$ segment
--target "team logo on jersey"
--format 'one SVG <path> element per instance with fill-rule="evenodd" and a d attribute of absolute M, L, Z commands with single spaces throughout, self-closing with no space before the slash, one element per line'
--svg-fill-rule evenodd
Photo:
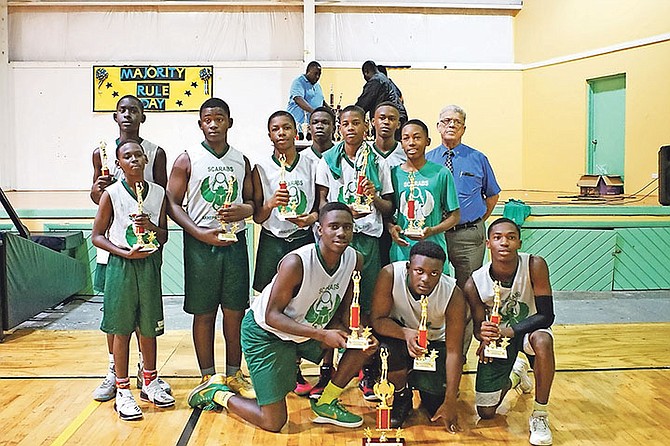
<path fill-rule="evenodd" d="M 415 206 L 414 211 L 416 220 L 425 220 L 433 211 L 435 207 L 435 200 L 431 192 L 427 190 L 423 190 L 416 186 L 413 191 L 412 197 L 415 202 Z M 409 192 L 408 190 L 401 192 L 400 201 L 400 208 L 399 210 L 403 216 L 408 216 L 408 209 L 407 204 Z"/>
<path fill-rule="evenodd" d="M 509 296 L 502 304 L 500 311 L 502 322 L 510 326 L 514 325 L 527 318 L 530 310 L 528 306 L 525 302 L 518 300 L 522 297 L 520 291 L 512 291 Z"/>
<path fill-rule="evenodd" d="M 336 292 L 334 297 L 330 290 L 324 290 L 317 301 L 312 304 L 305 316 L 306 321 L 316 328 L 322 328 L 328 324 L 337 310 L 341 302 L 341 296 Z"/>
<path fill-rule="evenodd" d="M 200 192 L 204 200 L 212 204 L 212 207 L 216 210 L 222 207 L 226 200 L 229 190 L 228 179 L 229 174 L 219 171 L 213 175 L 205 177 L 202 182 L 200 188 Z M 230 203 L 235 202 L 238 196 L 239 190 L 239 185 L 238 181 L 234 181 L 232 187 L 233 189 L 230 195 Z"/>
<path fill-rule="evenodd" d="M 294 210 L 298 216 L 306 214 L 307 208 L 307 197 L 304 191 L 300 189 L 297 185 L 293 184 L 288 186 L 289 198 L 289 202 L 287 208 Z"/>
<path fill-rule="evenodd" d="M 356 198 L 357 185 L 357 181 L 351 181 L 339 186 L 338 197 L 338 201 L 345 204 L 349 205 L 353 204 Z"/>

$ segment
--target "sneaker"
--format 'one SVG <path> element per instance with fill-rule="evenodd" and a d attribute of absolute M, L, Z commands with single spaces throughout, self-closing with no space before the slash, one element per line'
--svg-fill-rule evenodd
<path fill-rule="evenodd" d="M 94 400 L 102 402 L 108 401 L 115 398 L 117 392 L 116 385 L 116 377 L 114 372 L 110 370 L 101 383 L 92 393 Z"/>
<path fill-rule="evenodd" d="M 528 374 L 529 365 L 523 358 L 519 356 L 516 359 L 511 373 L 518 376 L 519 382 L 514 388 L 522 393 L 527 394 L 531 392 L 533 388 L 533 383 L 531 379 Z"/>
<path fill-rule="evenodd" d="M 143 378 L 142 369 L 142 365 L 138 362 L 138 370 L 136 380 L 136 385 L 137 389 L 141 390 L 144 382 Z M 163 380 L 159 377 L 157 379 L 160 386 L 167 394 L 172 395 L 172 390 L 170 384 Z"/>
<path fill-rule="evenodd" d="M 116 400 L 114 405 L 114 409 L 118 414 L 120 419 L 126 421 L 141 419 L 143 416 L 142 412 L 129 389 L 117 389 L 116 394 Z"/>
<path fill-rule="evenodd" d="M 548 415 L 546 412 L 542 412 L 534 411 L 529 419 L 530 439 L 530 443 L 535 446 L 542 446 L 551 445 L 553 440 L 551 431 L 549 426 Z"/>
<path fill-rule="evenodd" d="M 226 381 L 225 383 L 230 390 L 240 395 L 245 398 L 250 399 L 255 399 L 256 395 L 252 384 L 243 374 L 241 370 L 238 370 L 235 375 L 226 377 Z"/>
<path fill-rule="evenodd" d="M 223 374 L 215 374 L 208 378 L 206 381 L 202 382 L 191 391 L 188 396 L 188 403 L 190 407 L 201 409 L 205 411 L 215 410 L 221 407 L 212 399 L 217 391 L 231 391 L 225 384 L 226 378 Z"/>
<path fill-rule="evenodd" d="M 395 392 L 393 403 L 390 415 L 390 426 L 395 429 L 401 427 L 411 412 L 413 407 L 412 398 L 412 390 L 407 386 L 399 392 Z"/>
<path fill-rule="evenodd" d="M 322 396 L 323 391 L 329 382 L 334 372 L 333 366 L 327 365 L 329 366 L 320 366 L 320 374 L 318 382 L 313 386 L 310 392 L 309 397 L 317 400 Z"/>
<path fill-rule="evenodd" d="M 140 400 L 153 403 L 156 407 L 163 408 L 172 406 L 176 403 L 173 397 L 163 390 L 158 381 L 158 377 L 149 384 L 143 386 L 140 392 Z"/>
<path fill-rule="evenodd" d="M 359 382 L 358 386 L 363 394 L 363 398 L 367 401 L 373 402 L 377 402 L 381 400 L 375 395 L 373 388 L 375 383 L 374 377 L 373 377 L 369 368 L 364 368 L 359 375 Z"/>
<path fill-rule="evenodd" d="M 323 424 L 328 423 L 343 427 L 354 428 L 361 426 L 363 422 L 363 418 L 350 412 L 342 405 L 340 400 L 336 398 L 332 400 L 329 404 L 324 403 L 319 405 L 317 401 L 313 399 L 310 399 L 311 410 L 318 416 L 312 422 Z"/>
<path fill-rule="evenodd" d="M 302 374 L 300 370 L 298 370 L 296 380 L 296 386 L 293 392 L 299 396 L 305 396 L 309 395 L 312 389 L 312 385 L 308 382 L 306 380 Z"/>

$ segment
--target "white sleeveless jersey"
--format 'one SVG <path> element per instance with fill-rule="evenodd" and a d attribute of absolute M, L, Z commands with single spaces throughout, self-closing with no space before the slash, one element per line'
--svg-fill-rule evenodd
<path fill-rule="evenodd" d="M 397 321 L 406 328 L 418 330 L 421 316 L 421 308 L 420 301 L 415 299 L 410 292 L 407 282 L 407 262 L 403 261 L 393 262 L 393 305 L 389 317 Z M 455 279 L 442 274 L 437 285 L 431 294 L 427 296 L 428 300 L 427 315 L 427 338 L 431 341 L 444 341 L 446 328 L 445 312 L 456 285 Z"/>
<path fill-rule="evenodd" d="M 513 282 L 511 288 L 501 287 L 501 303 L 499 312 L 501 316 L 500 326 L 512 326 L 532 315 L 537 313 L 534 294 L 530 274 L 530 254 L 526 253 L 518 253 L 519 263 L 515 277 Z M 472 278 L 481 299 L 488 308 L 492 308 L 494 299 L 494 293 L 493 289 L 494 283 L 490 275 L 491 262 L 489 262 L 471 274 Z"/>
<path fill-rule="evenodd" d="M 129 249 L 137 242 L 137 238 L 134 233 L 133 228 L 133 220 L 132 215 L 138 213 L 138 204 L 135 196 L 134 185 L 130 185 L 126 186 L 125 181 L 118 181 L 106 188 L 111 200 L 113 211 L 113 220 L 108 232 L 109 240 L 116 246 Z M 160 211 L 165 197 L 165 191 L 162 186 L 147 181 L 148 191 L 143 203 L 143 212 L 148 215 L 150 220 L 154 225 L 159 226 Z M 131 194 L 129 187 L 133 189 Z"/>
<path fill-rule="evenodd" d="M 143 138 L 141 145 L 148 159 L 148 163 L 146 165 L 144 171 L 144 177 L 145 181 L 152 182 L 154 181 L 153 172 L 153 168 L 158 147 L 159 146 Z M 117 180 L 123 178 L 123 172 L 120 167 L 116 165 L 116 155 L 117 139 L 107 141 L 106 152 L 108 159 L 107 164 L 111 175 Z M 96 248 L 96 264 L 107 264 L 109 256 L 109 252 L 99 248 Z"/>
<path fill-rule="evenodd" d="M 322 157 L 321 153 L 317 154 L 312 146 L 306 148 L 299 152 L 301 156 L 302 157 L 308 160 L 314 164 L 315 168 L 318 163 Z"/>
<path fill-rule="evenodd" d="M 309 244 L 290 252 L 287 256 L 293 254 L 298 255 L 302 261 L 303 271 L 302 283 L 298 292 L 291 300 L 284 310 L 284 314 L 299 323 L 322 329 L 331 321 L 344 297 L 357 261 L 356 251 L 352 247 L 347 247 L 342 256 L 337 270 L 331 275 L 326 271 L 317 251 L 316 244 Z M 254 301 L 251 307 L 256 323 L 265 330 L 274 334 L 283 340 L 292 341 L 299 343 L 309 340 L 310 338 L 286 333 L 271 327 L 265 321 L 265 314 L 269 300 L 271 291 L 277 277 L 277 274 Z"/>
<path fill-rule="evenodd" d="M 374 153 L 379 157 L 386 160 L 386 161 L 390 169 L 405 162 L 407 159 L 406 155 L 402 147 L 400 142 L 396 142 L 394 148 L 389 152 L 383 153 L 377 148 L 376 143 L 373 147 Z"/>
<path fill-rule="evenodd" d="M 295 206 L 295 212 L 299 215 L 308 214 L 313 208 L 315 197 L 315 185 L 314 181 L 316 166 L 306 158 L 298 154 L 292 166 L 287 166 L 284 178 L 286 182 L 290 197 L 289 206 Z M 263 200 L 269 199 L 279 187 L 280 177 L 280 167 L 279 162 L 274 156 L 265 158 L 256 165 L 260 178 L 263 190 Z M 300 228 L 292 222 L 279 220 L 279 208 L 274 208 L 267 220 L 262 223 L 263 227 L 279 238 L 286 238 L 298 231 L 308 231 L 310 227 Z"/>
<path fill-rule="evenodd" d="M 220 228 L 220 223 L 216 218 L 217 210 L 223 206 L 227 199 L 232 203 L 243 204 L 242 191 L 246 173 L 244 156 L 230 145 L 223 156 L 219 157 L 202 143 L 199 147 L 192 150 L 187 150 L 191 165 L 191 172 L 187 188 L 186 212 L 198 227 Z M 240 220 L 237 232 L 244 230 L 246 222 Z M 229 180 L 233 190 L 229 192 Z"/>

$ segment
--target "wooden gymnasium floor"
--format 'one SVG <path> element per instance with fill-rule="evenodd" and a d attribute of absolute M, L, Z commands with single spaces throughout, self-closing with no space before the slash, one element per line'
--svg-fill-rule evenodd
<path fill-rule="evenodd" d="M 361 445 L 362 428 L 352 430 L 312 424 L 308 401 L 291 394 L 288 398 L 290 415 L 288 426 L 279 434 L 266 433 L 225 412 L 194 413 L 186 404 L 186 395 L 198 381 L 189 330 L 171 331 L 159 339 L 159 371 L 172 385 L 178 402 L 173 409 L 158 410 L 138 400 L 144 412 L 144 420 L 122 423 L 112 409 L 113 402 L 97 403 L 89 396 L 100 380 L 106 356 L 102 334 L 97 331 L 61 331 L 22 329 L 10 333 L 0 347 L 0 444 L 5 445 L 186 445 L 258 445 L 287 446 L 328 445 Z M 641 323 L 635 324 L 579 325 L 555 325 L 557 370 L 552 393 L 550 417 L 555 445 L 667 445 L 670 434 L 670 323 Z M 461 382 L 460 413 L 463 432 L 451 436 L 439 425 L 430 423 L 422 411 L 416 408 L 405 426 L 404 436 L 408 445 L 474 445 L 489 444 L 528 445 L 527 418 L 532 408 L 533 396 L 509 392 L 495 420 L 479 422 L 473 408 L 473 373 L 466 373 Z M 374 425 L 374 406 L 364 401 L 352 382 L 343 395 L 344 402 L 365 417 L 365 425 Z M 217 363 L 223 364 L 222 346 L 219 338 Z M 472 350 L 466 369 L 474 370 Z"/>

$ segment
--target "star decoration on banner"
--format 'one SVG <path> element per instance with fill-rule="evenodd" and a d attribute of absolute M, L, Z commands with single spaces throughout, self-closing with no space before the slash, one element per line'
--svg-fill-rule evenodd
<path fill-rule="evenodd" d="M 109 81 L 106 85 L 106 89 L 107 87 L 108 89 L 112 87 L 114 85 L 110 82 Z"/>
<path fill-rule="evenodd" d="M 192 93 L 191 92 L 190 90 L 186 90 L 184 93 L 185 95 L 190 97 Z"/>
<path fill-rule="evenodd" d="M 183 102 L 181 100 L 177 100 L 176 103 L 177 106 L 181 107 L 183 106 Z"/>
<path fill-rule="evenodd" d="M 116 91 L 115 91 L 112 93 L 112 97 L 118 97 L 119 95 L 120 94 Z"/>
<path fill-rule="evenodd" d="M 192 87 L 196 88 L 198 87 L 198 83 L 196 82 L 192 82 L 191 85 Z"/>

